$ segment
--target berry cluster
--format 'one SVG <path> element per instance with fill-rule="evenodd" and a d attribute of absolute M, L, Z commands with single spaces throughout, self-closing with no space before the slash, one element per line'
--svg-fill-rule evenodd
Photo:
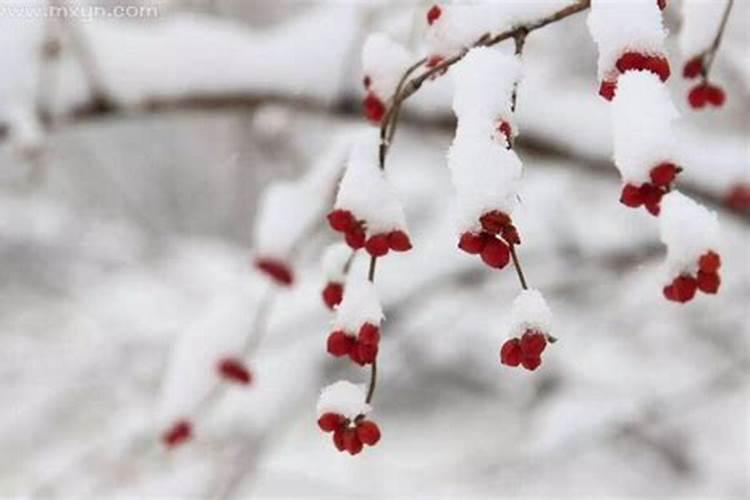
<path fill-rule="evenodd" d="M 363 79 L 363 84 L 367 93 L 363 101 L 363 109 L 365 117 L 374 124 L 378 124 L 381 122 L 386 110 L 385 104 L 383 102 L 375 93 L 371 91 L 371 79 L 369 76 L 365 75 Z"/>
<path fill-rule="evenodd" d="M 687 79 L 694 79 L 702 76 L 702 81 L 689 90 L 688 101 L 691 107 L 695 109 L 701 109 L 709 105 L 716 107 L 720 107 L 726 102 L 726 96 L 725 92 L 721 87 L 709 83 L 707 77 L 707 71 L 704 62 L 704 55 L 699 55 L 689 60 L 685 65 L 683 69 L 683 76 Z"/>
<path fill-rule="evenodd" d="M 479 233 L 469 232 L 463 233 L 459 240 L 458 247 L 467 253 L 474 255 L 479 255 L 484 263 L 493 268 L 502 269 L 507 265 L 510 259 L 510 245 L 520 244 L 520 237 L 508 214 L 495 210 L 486 213 L 479 218 L 483 230 Z"/>
<path fill-rule="evenodd" d="M 252 380 L 252 374 L 242 361 L 236 358 L 222 358 L 217 365 L 217 371 L 220 376 L 227 381 L 243 385 L 249 385 Z"/>
<path fill-rule="evenodd" d="M 629 183 L 623 187 L 620 200 L 621 203 L 629 207 L 635 208 L 643 206 L 654 216 L 658 216 L 661 209 L 660 204 L 663 196 L 670 191 L 672 184 L 682 169 L 670 162 L 664 162 L 650 170 L 650 176 L 651 182 L 644 183 L 639 186 Z"/>
<path fill-rule="evenodd" d="M 291 268 L 285 263 L 277 259 L 266 257 L 259 257 L 255 259 L 254 264 L 256 268 L 267 275 L 276 283 L 283 286 L 291 286 L 294 280 Z"/>
<path fill-rule="evenodd" d="M 360 416 L 352 421 L 340 414 L 331 412 L 323 414 L 319 419 L 318 424 L 321 430 L 328 433 L 333 433 L 333 442 L 337 449 L 341 452 L 347 451 L 350 455 L 356 455 L 362 451 L 363 445 L 374 446 L 379 441 L 381 436 L 379 428 L 375 423 Z"/>
<path fill-rule="evenodd" d="M 720 285 L 720 278 L 718 271 L 721 265 L 721 260 L 719 255 L 713 251 L 708 251 L 699 258 L 698 265 L 698 271 L 696 276 L 686 273 L 681 274 L 674 279 L 671 284 L 664 287 L 663 291 L 664 295 L 668 300 L 681 303 L 687 302 L 693 299 L 698 289 L 707 294 L 716 294 Z"/>
<path fill-rule="evenodd" d="M 366 223 L 356 218 L 349 210 L 336 209 L 328 214 L 328 220 L 332 229 L 345 235 L 345 241 L 353 250 L 364 248 L 372 257 L 383 257 L 391 250 L 399 252 L 404 252 L 410 250 L 412 246 L 409 236 L 403 230 L 393 230 L 387 233 L 383 233 L 367 236 L 366 231 Z"/>
<path fill-rule="evenodd" d="M 617 87 L 617 79 L 619 75 L 629 71 L 648 71 L 655 74 L 664 82 L 668 79 L 671 73 L 670 66 L 667 58 L 662 55 L 648 55 L 638 52 L 627 51 L 617 61 L 611 77 L 601 82 L 599 93 L 605 100 L 610 101 L 614 98 Z"/>
<path fill-rule="evenodd" d="M 168 448 L 174 448 L 190 440 L 193 434 L 192 430 L 192 426 L 188 420 L 178 420 L 162 435 L 161 439 L 163 444 Z"/>
<path fill-rule="evenodd" d="M 346 331 L 342 330 L 336 330 L 330 333 L 327 340 L 327 352 L 336 357 L 349 356 L 351 360 L 361 366 L 373 363 L 377 357 L 380 339 L 380 332 L 379 327 L 371 323 L 364 323 L 360 328 L 357 336 Z"/>
<path fill-rule="evenodd" d="M 343 298 L 344 288 L 342 284 L 338 282 L 329 281 L 326 285 L 321 294 L 323 301 L 328 308 L 332 310 L 341 303 Z"/>
<path fill-rule="evenodd" d="M 501 348 L 500 353 L 501 363 L 513 367 L 522 366 L 528 370 L 533 371 L 540 366 L 542 361 L 541 356 L 547 345 L 547 338 L 545 334 L 535 330 L 526 330 L 520 339 L 515 337 L 507 340 Z"/>

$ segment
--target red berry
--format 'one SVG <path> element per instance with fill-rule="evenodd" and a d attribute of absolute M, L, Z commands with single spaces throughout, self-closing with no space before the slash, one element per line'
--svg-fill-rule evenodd
<path fill-rule="evenodd" d="M 378 352 L 378 345 L 367 345 L 369 344 L 358 343 L 356 348 L 357 354 L 353 360 L 361 365 L 370 364 L 376 360 Z"/>
<path fill-rule="evenodd" d="M 671 73 L 669 62 L 665 57 L 650 56 L 646 60 L 644 69 L 648 70 L 654 73 L 659 76 L 662 82 L 665 82 L 669 77 Z"/>
<path fill-rule="evenodd" d="M 362 451 L 363 445 L 354 429 L 348 428 L 344 430 L 342 437 L 342 443 L 347 452 L 351 455 L 356 455 Z"/>
<path fill-rule="evenodd" d="M 293 283 L 293 275 L 291 269 L 284 263 L 276 259 L 270 258 L 259 258 L 255 260 L 255 267 L 270 277 L 275 282 L 280 285 L 289 286 Z"/>
<path fill-rule="evenodd" d="M 647 58 L 648 57 L 638 52 L 626 52 L 617 60 L 616 67 L 620 73 L 624 73 L 630 70 L 641 70 L 645 69 Z"/>
<path fill-rule="evenodd" d="M 242 361 L 232 358 L 227 358 L 220 361 L 217 367 L 219 374 L 225 379 L 229 381 L 245 385 L 249 384 L 252 379 L 252 374 L 246 367 Z"/>
<path fill-rule="evenodd" d="M 186 420 L 179 420 L 172 425 L 161 437 L 163 444 L 169 448 L 173 448 L 190 440 L 192 436 L 192 425 Z"/>
<path fill-rule="evenodd" d="M 329 309 L 335 309 L 333 308 L 342 302 L 343 296 L 343 286 L 339 283 L 333 282 L 329 282 L 323 290 L 322 293 L 322 297 L 323 301 Z"/>
<path fill-rule="evenodd" d="M 726 95 L 723 89 L 717 86 L 711 85 L 706 86 L 706 99 L 708 103 L 716 107 L 721 107 L 724 103 L 726 99 Z"/>
<path fill-rule="evenodd" d="M 389 233 L 388 238 L 388 244 L 391 250 L 401 252 L 409 251 L 412 247 L 409 237 L 404 231 L 398 230 L 394 230 Z"/>
<path fill-rule="evenodd" d="M 336 357 L 340 357 L 349 354 L 355 342 L 354 338 L 343 331 L 339 330 L 333 332 L 328 336 L 327 343 L 327 352 Z"/>
<path fill-rule="evenodd" d="M 660 10 L 662 10 L 666 9 L 667 5 L 667 0 L 657 0 L 657 4 Z"/>
<path fill-rule="evenodd" d="M 521 244 L 520 237 L 516 228 L 512 225 L 508 225 L 503 228 L 501 235 L 504 240 L 509 244 Z"/>
<path fill-rule="evenodd" d="M 350 359 L 355 363 L 363 367 L 366 363 L 362 358 L 360 351 L 358 342 L 354 341 L 348 354 Z"/>
<path fill-rule="evenodd" d="M 666 298 L 672 301 L 683 303 L 690 301 L 694 297 L 697 287 L 697 283 L 696 279 L 690 276 L 681 275 L 674 279 L 671 285 L 664 288 L 664 294 Z"/>
<path fill-rule="evenodd" d="M 725 202 L 728 207 L 734 210 L 742 212 L 746 212 L 750 211 L 750 184 L 735 184 L 725 196 Z"/>
<path fill-rule="evenodd" d="M 347 231 L 345 235 L 345 241 L 352 249 L 356 250 L 361 248 L 365 246 L 366 236 L 364 229 L 363 230 L 361 226 L 357 225 L 356 226 Z"/>
<path fill-rule="evenodd" d="M 716 273 L 721 265 L 721 260 L 719 255 L 713 251 L 709 251 L 701 256 L 699 260 L 699 265 L 700 271 L 707 273 Z"/>
<path fill-rule="evenodd" d="M 358 342 L 363 345 L 378 346 L 380 339 L 380 332 L 378 327 L 370 323 L 366 323 L 362 325 L 359 331 L 358 338 Z"/>
<path fill-rule="evenodd" d="M 365 75 L 363 79 L 363 85 L 366 90 L 369 89 L 369 88 L 371 84 L 371 78 L 367 75 Z"/>
<path fill-rule="evenodd" d="M 617 81 L 602 81 L 600 85 L 599 94 L 603 98 L 608 101 L 612 101 L 615 95 L 617 87 Z"/>
<path fill-rule="evenodd" d="M 330 413 L 324 413 L 318 420 L 318 424 L 321 430 L 325 432 L 332 432 L 340 428 L 345 422 L 345 418 L 341 415 L 334 413 L 328 412 Z"/>
<path fill-rule="evenodd" d="M 720 283 L 720 276 L 716 273 L 711 273 L 699 271 L 697 275 L 697 287 L 703 292 L 709 294 L 714 294 L 718 291 Z"/>
<path fill-rule="evenodd" d="M 652 184 L 644 183 L 640 188 L 641 195 L 643 198 L 646 209 L 654 216 L 658 216 L 660 212 L 660 203 L 663 196 L 664 192 Z"/>
<path fill-rule="evenodd" d="M 467 232 L 461 235 L 458 247 L 462 250 L 470 254 L 480 254 L 484 248 L 488 238 L 480 234 Z"/>
<path fill-rule="evenodd" d="M 480 217 L 480 222 L 484 230 L 492 234 L 499 234 L 505 226 L 511 223 L 510 217 L 506 214 L 497 210 L 492 211 L 484 214 Z"/>
<path fill-rule="evenodd" d="M 507 143 L 507 147 L 510 148 L 512 143 L 512 127 L 508 122 L 503 120 L 498 127 L 498 131 L 504 135 Z"/>
<path fill-rule="evenodd" d="M 547 344 L 545 335 L 537 331 L 527 330 L 522 336 L 520 340 L 520 347 L 522 352 L 525 357 L 539 357 L 546 347 Z"/>
<path fill-rule="evenodd" d="M 427 21 L 429 25 L 431 25 L 440 17 L 442 12 L 441 8 L 437 5 L 434 5 L 428 10 L 427 15 Z"/>
<path fill-rule="evenodd" d="M 521 363 L 521 359 L 523 355 L 519 339 L 513 338 L 506 341 L 501 348 L 500 355 L 501 363 L 509 366 L 516 367 Z"/>
<path fill-rule="evenodd" d="M 541 358 L 538 356 L 524 356 L 521 361 L 522 366 L 528 370 L 533 371 L 541 365 Z"/>
<path fill-rule="evenodd" d="M 692 79 L 698 77 L 703 71 L 703 60 L 701 56 L 696 56 L 688 61 L 685 65 L 683 69 L 683 74 L 684 78 L 688 79 Z"/>
<path fill-rule="evenodd" d="M 437 66 L 442 63 L 444 59 L 443 57 L 438 55 L 433 55 L 435 56 L 430 56 L 425 64 L 427 68 L 433 68 Z"/>
<path fill-rule="evenodd" d="M 482 260 L 490 267 L 501 269 L 507 265 L 510 259 L 510 254 L 508 246 L 498 239 L 492 238 L 487 243 L 481 253 Z"/>
<path fill-rule="evenodd" d="M 650 177 L 654 185 L 666 187 L 670 185 L 674 180 L 679 171 L 676 165 L 666 162 L 664 162 L 651 169 L 650 173 Z"/>
<path fill-rule="evenodd" d="M 706 85 L 702 84 L 692 88 L 689 93 L 688 97 L 688 101 L 691 107 L 695 109 L 699 109 L 705 107 L 708 100 L 706 88 Z"/>
<path fill-rule="evenodd" d="M 381 439 L 381 434 L 378 426 L 373 421 L 363 420 L 356 425 L 356 433 L 359 440 L 363 443 L 369 446 L 373 446 Z"/>
<path fill-rule="evenodd" d="M 636 208 L 640 206 L 644 203 L 644 198 L 641 192 L 640 188 L 632 184 L 626 184 L 623 188 L 621 193 L 620 202 L 625 205 L 629 207 Z"/>
<path fill-rule="evenodd" d="M 365 248 L 370 255 L 374 257 L 381 257 L 387 254 L 389 250 L 389 240 L 387 234 L 381 234 L 372 236 L 366 241 Z"/>
<path fill-rule="evenodd" d="M 346 448 L 344 442 L 344 435 L 347 429 L 342 426 L 335 430 L 332 437 L 334 444 L 338 451 L 343 452 Z"/>
<path fill-rule="evenodd" d="M 385 106 L 381 100 L 373 93 L 368 93 L 363 102 L 363 106 L 365 117 L 372 122 L 378 124 L 380 123 L 385 113 Z"/>
<path fill-rule="evenodd" d="M 329 213 L 327 216 L 328 221 L 332 229 L 338 232 L 347 232 L 357 226 L 357 222 L 351 211 L 340 209 L 336 209 Z"/>

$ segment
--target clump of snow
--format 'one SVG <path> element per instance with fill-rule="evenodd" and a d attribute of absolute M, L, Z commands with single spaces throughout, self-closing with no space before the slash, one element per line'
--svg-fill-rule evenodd
<path fill-rule="evenodd" d="M 517 56 L 506 54 L 494 48 L 484 47 L 472 48 L 461 61 L 456 64 L 452 72 L 454 76 L 455 86 L 455 92 L 453 102 L 453 109 L 458 119 L 477 119 L 484 118 L 491 122 L 500 118 L 509 120 L 512 103 L 512 94 L 520 75 L 520 61 Z"/>
<path fill-rule="evenodd" d="M 363 72 L 370 80 L 369 90 L 376 94 L 381 100 L 385 101 L 393 95 L 403 74 L 415 58 L 401 45 L 395 42 L 383 33 L 373 33 L 367 39 L 363 47 L 362 58 Z"/>
<path fill-rule="evenodd" d="M 347 245 L 343 243 L 336 243 L 327 247 L 323 255 L 322 262 L 323 270 L 328 281 L 333 282 L 341 283 L 345 281 L 346 277 L 345 269 L 353 255 L 352 249 Z"/>
<path fill-rule="evenodd" d="M 663 161 L 673 161 L 676 148 L 674 137 L 671 130 L 673 121 L 678 117 L 678 113 L 672 102 L 668 91 L 657 75 L 647 71 L 629 71 L 619 77 L 617 93 L 612 103 L 612 113 L 615 163 L 621 174 L 624 181 L 638 185 L 649 181 L 649 171 Z"/>
<path fill-rule="evenodd" d="M 727 5 L 727 0 L 683 0 L 681 9 L 682 21 L 681 29 L 678 38 L 680 49 L 687 58 L 691 58 L 704 52 L 711 46 L 721 23 L 722 17 Z"/>
<path fill-rule="evenodd" d="M 255 250 L 260 256 L 277 258 L 283 261 L 287 259 L 295 246 L 323 217 L 329 206 L 344 165 L 347 151 L 351 143 L 351 139 L 346 133 L 334 139 L 330 147 L 319 157 L 305 176 L 293 182 L 283 181 L 274 184 L 265 189 L 259 201 L 258 212 L 254 227 L 254 242 Z"/>
<path fill-rule="evenodd" d="M 592 0 L 590 11 L 587 21 L 589 30 L 599 50 L 598 63 L 598 76 L 600 80 L 610 80 L 615 69 L 615 63 L 624 52 L 633 51 L 648 55 L 659 55 L 664 54 L 664 42 L 667 34 L 662 24 L 662 14 L 655 0 Z"/>
<path fill-rule="evenodd" d="M 465 125 L 460 121 L 454 140 L 448 152 L 448 166 L 451 172 L 451 178 L 457 194 L 456 215 L 459 233 L 480 230 L 479 219 L 487 211 L 498 210 L 510 215 L 517 204 L 517 194 L 522 172 L 522 164 L 515 152 L 508 149 L 492 138 L 492 126 Z"/>
<path fill-rule="evenodd" d="M 527 330 L 535 330 L 547 334 L 551 333 L 552 323 L 552 314 L 541 292 L 534 289 L 523 290 L 518 296 L 517 296 L 512 305 L 510 316 L 510 333 L 512 337 L 519 337 Z"/>
<path fill-rule="evenodd" d="M 357 385 L 344 380 L 333 383 L 322 390 L 317 403 L 317 414 L 320 416 L 326 413 L 335 413 L 346 417 L 353 420 L 360 415 L 365 415 L 371 411 L 371 406 L 365 402 L 366 396 L 364 385 Z"/>
<path fill-rule="evenodd" d="M 667 247 L 666 271 L 670 277 L 686 272 L 694 273 L 697 269 L 697 264 L 701 256 L 709 250 L 718 251 L 717 246 L 719 242 L 719 226 L 716 214 L 693 200 L 677 191 L 673 191 L 664 197 L 661 205 L 662 209 L 660 217 L 660 236 L 662 241 Z"/>
<path fill-rule="evenodd" d="M 385 172 L 379 168 L 378 159 L 380 141 L 378 131 L 373 129 L 363 132 L 355 142 L 351 150 L 345 173 L 340 184 L 334 208 L 351 211 L 357 219 L 364 220 L 368 231 L 370 235 L 385 233 L 395 230 L 407 232 L 404 212 L 395 190 L 386 179 Z"/>
<path fill-rule="evenodd" d="M 346 291 L 341 303 L 336 310 L 334 321 L 334 329 L 350 332 L 357 332 L 364 323 L 370 323 L 379 326 L 384 317 L 383 310 L 374 284 L 361 276 L 351 275 L 345 286 Z"/>

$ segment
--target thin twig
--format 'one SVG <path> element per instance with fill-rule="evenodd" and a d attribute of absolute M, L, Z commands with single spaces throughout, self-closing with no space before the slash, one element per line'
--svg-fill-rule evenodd
<path fill-rule="evenodd" d="M 728 19 L 734 3 L 734 0 L 728 0 L 727 4 L 725 8 L 719 28 L 712 44 L 706 52 L 702 54 L 703 62 L 702 75 L 704 82 L 708 79 L 709 72 L 715 60 L 716 55 L 723 37 Z"/>

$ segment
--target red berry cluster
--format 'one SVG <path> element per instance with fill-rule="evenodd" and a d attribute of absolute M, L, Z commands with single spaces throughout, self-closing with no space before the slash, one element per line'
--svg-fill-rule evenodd
<path fill-rule="evenodd" d="M 177 420 L 161 437 L 162 443 L 168 448 L 174 448 L 190 440 L 193 434 L 192 430 L 192 426 L 188 420 Z"/>
<path fill-rule="evenodd" d="M 366 225 L 364 221 L 358 220 L 349 210 L 336 209 L 329 213 L 327 217 L 330 225 L 332 229 L 338 232 L 344 233 L 346 243 L 353 249 L 359 249 L 364 247 L 369 254 L 374 257 L 381 257 L 387 254 L 391 250 L 399 252 L 409 251 L 412 247 L 409 236 L 403 231 L 399 230 L 395 230 L 385 233 L 367 236 L 366 231 Z"/>
<path fill-rule="evenodd" d="M 362 451 L 363 445 L 374 446 L 379 441 L 381 436 L 379 428 L 374 422 L 359 417 L 353 421 L 337 413 L 325 413 L 318 419 L 318 424 L 321 430 L 328 433 L 333 432 L 333 442 L 337 449 L 341 452 L 347 451 L 350 455 L 356 455 Z"/>
<path fill-rule="evenodd" d="M 220 360 L 217 366 L 217 371 L 221 377 L 227 381 L 243 385 L 247 385 L 251 383 L 252 379 L 252 374 L 242 361 L 236 358 L 225 358 Z"/>
<path fill-rule="evenodd" d="M 532 371 L 539 367 L 542 361 L 541 356 L 547 345 L 547 339 L 545 334 L 535 330 L 526 330 L 520 339 L 515 337 L 506 341 L 501 348 L 500 353 L 501 363 L 513 367 L 522 366 L 528 370 Z"/>
<path fill-rule="evenodd" d="M 665 56 L 657 55 L 648 55 L 637 52 L 628 51 L 621 56 L 617 61 L 615 65 L 617 72 L 614 79 L 605 80 L 601 82 L 600 87 L 599 94 L 608 101 L 611 101 L 615 96 L 617 85 L 617 77 L 622 74 L 628 71 L 649 71 L 659 76 L 662 82 L 666 81 L 669 77 L 671 72 L 669 63 Z"/>
<path fill-rule="evenodd" d="M 363 111 L 366 118 L 374 124 L 379 124 L 385 114 L 386 108 L 383 102 L 375 93 L 370 90 L 371 80 L 369 76 L 365 76 L 363 82 L 367 93 L 363 101 Z"/>
<path fill-rule="evenodd" d="M 697 290 L 707 294 L 716 294 L 720 285 L 720 278 L 718 271 L 721 265 L 721 260 L 719 255 L 713 251 L 709 251 L 700 257 L 698 264 L 699 269 L 696 276 L 688 274 L 682 274 L 678 276 L 668 285 L 664 287 L 663 291 L 664 295 L 668 300 L 681 303 L 685 303 L 693 299 Z"/>
<path fill-rule="evenodd" d="M 462 235 L 459 241 L 458 247 L 467 253 L 480 256 L 484 263 L 493 268 L 502 269 L 507 265 L 510 259 L 509 245 L 520 244 L 520 237 L 508 214 L 495 210 L 484 214 L 479 218 L 483 230 L 479 233 L 467 232 Z"/>
<path fill-rule="evenodd" d="M 349 356 L 351 360 L 361 366 L 373 363 L 377 356 L 379 347 L 380 335 L 379 327 L 370 323 L 364 323 L 360 328 L 357 336 L 346 331 L 342 330 L 336 330 L 330 333 L 327 340 L 327 352 L 336 357 Z"/>
<path fill-rule="evenodd" d="M 707 71 L 704 65 L 704 55 L 699 55 L 689 60 L 685 65 L 683 69 L 683 77 L 687 79 L 694 79 L 702 76 L 702 82 L 693 87 L 688 94 L 688 101 L 691 107 L 695 109 L 701 109 L 709 105 L 716 107 L 720 107 L 726 102 L 726 95 L 724 90 L 720 87 L 709 83 L 707 79 Z"/>
<path fill-rule="evenodd" d="M 266 257 L 260 257 L 255 260 L 255 267 L 262 272 L 269 276 L 276 283 L 283 286 L 290 286 L 293 282 L 293 274 L 291 268 L 285 263 L 277 259 Z"/>
<path fill-rule="evenodd" d="M 332 310 L 338 305 L 340 304 L 343 298 L 343 285 L 340 283 L 331 281 L 327 283 L 321 294 L 323 301 L 328 308 Z"/>
<path fill-rule="evenodd" d="M 628 183 L 623 187 L 620 200 L 621 203 L 629 207 L 635 208 L 643 206 L 654 216 L 658 216 L 660 212 L 660 203 L 663 196 L 670 191 L 672 184 L 682 169 L 669 162 L 664 162 L 651 169 L 650 174 L 651 181 L 638 186 Z"/>

